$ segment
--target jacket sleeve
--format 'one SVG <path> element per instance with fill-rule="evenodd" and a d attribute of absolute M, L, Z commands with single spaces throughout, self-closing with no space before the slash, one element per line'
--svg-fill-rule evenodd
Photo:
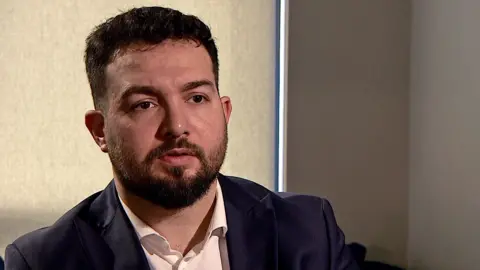
<path fill-rule="evenodd" d="M 358 265 L 345 242 L 345 238 L 344 234 L 337 224 L 332 207 L 326 199 L 322 199 L 323 201 L 322 207 L 323 209 L 323 216 L 325 220 L 325 223 L 327 226 L 330 249 L 330 255 L 331 269 L 340 270 L 358 270 L 360 269 Z"/>
<path fill-rule="evenodd" d="M 5 253 L 5 269 L 8 270 L 30 270 L 31 268 L 28 264 L 18 248 L 13 244 L 11 244 L 7 246 Z"/>

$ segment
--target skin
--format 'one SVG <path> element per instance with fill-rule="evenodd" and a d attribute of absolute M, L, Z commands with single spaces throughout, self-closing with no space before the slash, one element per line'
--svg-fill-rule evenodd
<path fill-rule="evenodd" d="M 168 143 L 184 139 L 200 148 L 208 159 L 221 149 L 220 144 L 226 135 L 226 129 L 232 109 L 230 98 L 225 96 L 220 97 L 216 86 L 211 58 L 205 48 L 191 41 L 178 41 L 168 40 L 156 45 L 137 44 L 120 51 L 106 69 L 106 82 L 107 90 L 106 109 L 88 111 L 85 116 L 85 124 L 102 152 L 112 155 L 120 145 L 122 150 L 127 149 L 131 159 L 138 164 L 144 162 L 151 151 Z M 212 215 L 216 191 L 216 179 L 209 187 L 206 194 L 189 206 L 178 209 L 168 209 L 136 195 L 129 191 L 122 183 L 117 172 L 113 170 L 115 183 L 121 199 L 139 218 L 168 240 L 171 246 L 184 254 L 196 244 L 203 240 Z M 165 154 L 149 163 L 148 172 L 154 177 L 168 181 L 193 181 L 194 177 L 203 168 L 198 156 L 180 147 L 173 155 Z M 178 170 L 174 172 L 173 167 L 181 168 L 180 175 Z"/>

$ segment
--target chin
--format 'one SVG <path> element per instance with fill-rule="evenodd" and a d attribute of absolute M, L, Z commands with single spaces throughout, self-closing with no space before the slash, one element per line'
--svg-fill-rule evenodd
<path fill-rule="evenodd" d="M 196 169 L 188 169 L 188 168 L 184 170 L 183 175 L 184 178 L 193 178 L 197 176 L 199 172 L 199 170 L 195 168 Z"/>
<path fill-rule="evenodd" d="M 185 179 L 189 179 L 193 178 L 197 175 L 199 170 L 196 168 L 189 168 L 184 166 L 180 167 L 172 166 L 163 166 L 160 168 L 155 168 L 152 172 L 152 176 L 153 176 L 160 179 L 179 179 L 177 178 Z"/>

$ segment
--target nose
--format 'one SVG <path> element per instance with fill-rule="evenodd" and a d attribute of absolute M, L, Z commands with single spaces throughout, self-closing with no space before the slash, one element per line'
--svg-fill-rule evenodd
<path fill-rule="evenodd" d="M 181 107 L 175 104 L 166 107 L 165 113 L 165 117 L 161 125 L 160 129 L 160 133 L 163 138 L 168 139 L 177 138 L 188 134 L 187 120 L 184 112 Z"/>

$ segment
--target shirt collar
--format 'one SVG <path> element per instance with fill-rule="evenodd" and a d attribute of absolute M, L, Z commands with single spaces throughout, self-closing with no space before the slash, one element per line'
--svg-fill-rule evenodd
<path fill-rule="evenodd" d="M 215 231 L 220 231 L 222 237 L 225 237 L 228 229 L 227 225 L 226 214 L 222 190 L 218 180 L 216 182 L 216 195 L 214 211 L 212 217 L 207 233 L 206 238 L 207 240 Z M 167 239 L 160 235 L 148 225 L 141 220 L 138 216 L 134 214 L 130 208 L 125 204 L 119 196 L 120 203 L 124 210 L 127 216 L 131 222 L 140 240 L 145 237 L 152 234 L 161 236 L 165 241 Z"/>
<path fill-rule="evenodd" d="M 220 230 L 222 235 L 220 236 L 225 237 L 228 229 L 224 201 L 222 190 L 218 180 L 216 182 L 216 188 L 217 192 L 216 193 L 215 206 L 214 210 L 207 234 L 211 235 L 212 232 L 216 230 Z"/>

